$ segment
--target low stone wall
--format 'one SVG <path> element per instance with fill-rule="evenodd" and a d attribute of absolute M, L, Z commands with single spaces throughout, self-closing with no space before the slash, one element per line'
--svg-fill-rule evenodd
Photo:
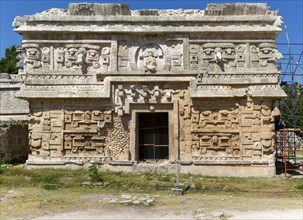
<path fill-rule="evenodd" d="M 20 75 L 11 75 L 7 73 L 0 73 L 0 121 L 5 121 L 16 120 L 14 121 L 23 120 L 28 120 L 29 109 L 29 105 L 27 101 L 16 98 L 15 99 L 15 94 L 20 90 L 21 84 L 21 79 Z"/>
<path fill-rule="evenodd" d="M 14 97 L 19 90 L 21 86 L 21 79 L 19 75 L 10 75 L 6 73 L 0 73 L 0 160 L 11 161 L 15 160 L 19 161 L 23 161 L 27 158 L 29 153 L 28 136 L 28 119 L 29 109 L 28 102 Z"/>
<path fill-rule="evenodd" d="M 9 161 L 18 161 L 22 162 L 26 160 L 28 156 L 29 152 L 28 137 L 28 127 L 27 122 L 19 121 L 20 122 L 12 121 L 1 121 L 0 124 L 0 160 Z"/>

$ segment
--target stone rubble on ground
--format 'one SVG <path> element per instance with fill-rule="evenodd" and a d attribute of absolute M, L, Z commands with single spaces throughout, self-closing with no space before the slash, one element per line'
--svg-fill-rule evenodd
<path fill-rule="evenodd" d="M 160 195 L 156 195 L 144 194 L 139 196 L 135 196 L 128 194 L 123 194 L 121 195 L 116 195 L 112 198 L 103 198 L 103 199 L 98 201 L 98 203 L 118 204 L 129 205 L 141 205 L 150 206 L 155 204 L 156 200 L 156 199 L 160 197 Z"/>

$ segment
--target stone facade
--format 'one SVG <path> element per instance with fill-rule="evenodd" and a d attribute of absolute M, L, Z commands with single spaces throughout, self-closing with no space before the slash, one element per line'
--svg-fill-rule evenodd
<path fill-rule="evenodd" d="M 246 176 L 270 176 L 275 174 L 274 143 L 275 145 L 274 116 L 280 114 L 275 104 L 278 99 L 285 96 L 279 85 L 279 72 L 277 68 L 277 60 L 282 56 L 277 50 L 275 39 L 280 32 L 281 18 L 264 4 L 209 4 L 205 10 L 129 10 L 127 5 L 107 4 L 74 3 L 69 5 L 69 9 L 52 9 L 30 16 L 16 17 L 14 23 L 15 31 L 23 35 L 23 43 L 19 55 L 22 68 L 20 74 L 25 78 L 17 97 L 29 100 L 30 110 L 29 140 L 31 151 L 27 164 L 40 166 L 45 165 L 58 165 L 98 163 L 104 168 L 113 170 L 174 172 L 177 163 L 181 165 L 181 172 L 199 173 L 209 175 Z M 163 120 L 156 121 L 147 129 L 142 121 L 147 112 L 151 118 L 162 115 L 168 118 L 167 126 Z M 155 152 L 145 158 L 141 152 L 146 145 Z M 149 143 L 145 134 L 153 136 L 155 142 Z M 161 144 L 156 143 L 160 136 Z"/>

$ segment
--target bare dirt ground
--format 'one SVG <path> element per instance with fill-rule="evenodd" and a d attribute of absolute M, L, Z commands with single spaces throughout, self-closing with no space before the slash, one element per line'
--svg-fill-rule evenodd
<path fill-rule="evenodd" d="M 26 188 L 18 188 L 16 189 L 1 189 L 0 212 L 1 210 L 0 219 L 34 219 L 38 220 L 47 219 L 135 219 L 194 219 L 198 220 L 207 219 L 218 219 L 222 220 L 231 219 L 303 219 L 303 196 L 302 192 L 287 194 L 282 193 L 278 194 L 273 194 L 268 192 L 260 193 L 249 192 L 245 193 L 218 192 L 216 193 L 198 193 L 188 192 L 184 195 L 178 196 L 173 196 L 169 192 L 163 191 L 158 194 L 132 193 L 110 193 L 105 191 L 91 190 L 77 192 L 65 190 L 57 190 L 53 191 L 35 188 L 31 189 Z"/>
<path fill-rule="evenodd" d="M 275 210 L 257 211 L 246 211 L 228 210 L 224 210 L 224 212 L 218 212 L 223 214 L 219 216 L 212 213 L 199 213 L 195 215 L 191 212 L 187 212 L 180 214 L 170 211 L 165 214 L 158 213 L 153 211 L 146 208 L 141 208 L 125 207 L 123 208 L 114 208 L 110 209 L 106 208 L 101 208 L 97 210 L 78 211 L 74 212 L 64 213 L 52 215 L 48 215 L 37 218 L 35 220 L 51 219 L 49 220 L 66 219 L 108 219 L 112 220 L 119 219 L 235 219 L 241 220 L 248 219 L 246 220 L 257 219 L 282 219 L 280 220 L 296 219 L 301 220 L 303 217 L 302 209 Z"/>

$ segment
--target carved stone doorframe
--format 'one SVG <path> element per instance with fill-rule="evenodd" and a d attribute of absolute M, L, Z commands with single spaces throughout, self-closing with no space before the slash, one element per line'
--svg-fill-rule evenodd
<path fill-rule="evenodd" d="M 139 144 L 138 127 L 139 123 L 138 118 L 139 113 L 153 113 L 168 112 L 168 122 L 169 132 L 168 130 L 169 138 L 169 161 L 174 161 L 179 159 L 179 128 L 178 105 L 178 101 L 174 101 L 171 103 L 136 103 L 131 104 L 130 113 L 131 113 L 130 124 L 130 153 L 132 161 L 138 161 L 139 157 Z"/>

